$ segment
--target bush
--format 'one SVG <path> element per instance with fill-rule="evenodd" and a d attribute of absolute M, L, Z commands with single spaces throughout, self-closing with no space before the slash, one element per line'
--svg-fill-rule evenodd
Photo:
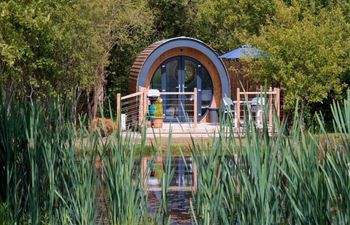
<path fill-rule="evenodd" d="M 93 119 L 91 124 L 92 130 L 92 132 L 100 132 L 101 134 L 101 136 L 108 136 L 112 134 L 115 129 L 116 132 L 117 128 L 117 125 L 111 120 L 113 119 L 100 118 L 96 118 L 94 119 Z"/>
<path fill-rule="evenodd" d="M 154 116 L 157 117 L 163 117 L 163 110 L 162 99 L 159 97 L 157 100 L 155 106 L 156 104 L 156 110 Z"/>

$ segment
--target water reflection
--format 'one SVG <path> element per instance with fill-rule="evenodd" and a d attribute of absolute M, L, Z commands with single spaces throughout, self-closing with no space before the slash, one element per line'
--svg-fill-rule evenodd
<path fill-rule="evenodd" d="M 169 192 L 167 195 L 167 205 L 169 210 L 168 212 L 171 218 L 171 224 L 176 225 L 174 224 L 188 225 L 192 224 L 191 221 L 191 217 L 190 200 L 192 197 L 192 192 L 178 191 L 174 192 Z M 155 214 L 159 209 L 161 202 L 161 192 L 159 191 L 151 191 L 149 192 L 148 193 L 148 213 L 153 214 Z"/>
<path fill-rule="evenodd" d="M 197 179 L 197 173 L 195 165 L 193 162 L 191 157 L 173 157 L 171 161 L 171 165 L 174 171 L 174 176 L 173 176 L 168 189 L 169 191 L 167 195 L 167 202 L 168 212 L 171 218 L 171 224 L 191 224 L 191 219 L 190 200 L 192 197 L 192 191 L 196 191 Z M 161 178 L 163 174 L 163 163 L 165 162 L 165 158 L 159 157 L 155 159 L 144 158 L 142 165 L 145 173 L 148 165 L 150 170 L 148 179 L 145 183 L 145 189 L 149 191 L 147 195 L 148 211 L 151 215 L 158 211 L 161 204 Z"/>
<path fill-rule="evenodd" d="M 171 164 L 174 171 L 174 175 L 170 183 L 169 191 L 167 195 L 167 203 L 168 213 L 171 218 L 171 224 L 191 224 L 191 217 L 190 200 L 195 205 L 192 198 L 192 191 L 197 191 L 197 167 L 194 161 L 201 163 L 203 163 L 202 167 L 208 163 L 206 159 L 200 160 L 194 160 L 190 157 L 172 157 Z M 138 173 L 141 169 L 142 176 L 147 174 L 148 179 L 144 182 L 144 187 L 147 192 L 147 210 L 150 215 L 154 215 L 158 212 L 162 202 L 161 187 L 161 178 L 163 174 L 163 163 L 165 162 L 165 158 L 159 157 L 155 159 L 149 158 L 145 158 L 135 161 L 133 175 L 135 182 L 138 175 Z M 107 199 L 103 195 L 107 193 L 101 186 L 102 190 L 97 193 L 97 204 L 99 208 L 98 216 L 96 224 L 108 224 L 108 219 Z M 236 156 L 228 156 L 223 159 L 227 161 L 228 168 L 234 173 L 238 173 L 239 170 L 250 170 L 241 161 L 240 157 Z M 153 169 L 154 173 L 149 172 L 149 169 Z M 239 193 L 239 186 L 237 186 L 237 193 Z"/>
<path fill-rule="evenodd" d="M 171 162 L 171 166 L 174 171 L 174 176 L 173 176 L 169 186 L 169 191 L 195 191 L 197 183 L 197 173 L 195 165 L 193 162 L 191 157 L 173 157 Z M 143 171 L 145 174 L 148 166 L 150 171 L 148 178 L 145 183 L 145 189 L 149 191 L 161 191 L 161 180 L 164 172 L 163 168 L 165 160 L 163 157 L 159 157 L 155 159 L 148 158 L 144 158 L 142 163 Z"/>

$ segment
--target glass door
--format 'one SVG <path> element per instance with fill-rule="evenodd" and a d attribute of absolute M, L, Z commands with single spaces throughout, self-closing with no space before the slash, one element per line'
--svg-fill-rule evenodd
<path fill-rule="evenodd" d="M 179 92 L 181 87 L 180 83 L 180 79 L 181 75 L 180 74 L 181 62 L 180 57 L 174 57 L 162 64 L 162 92 Z M 163 106 L 165 117 L 165 122 L 175 122 L 180 119 L 179 100 L 177 95 L 162 95 L 163 102 Z"/>
<path fill-rule="evenodd" d="M 199 73 L 198 68 L 199 64 L 195 62 L 195 61 L 188 57 L 181 57 L 181 61 L 180 82 L 180 92 L 193 92 L 196 87 L 198 86 L 197 82 Z M 179 108 L 180 106 L 180 117 L 182 118 L 181 122 L 193 122 L 194 114 L 194 95 L 180 95 Z M 196 102 L 200 104 L 200 101 Z"/>
<path fill-rule="evenodd" d="M 165 61 L 157 70 L 153 76 L 151 83 L 151 88 L 159 89 L 162 92 L 176 92 L 180 93 L 187 92 L 193 92 L 196 87 L 198 92 L 197 101 L 197 114 L 198 121 L 206 113 L 212 98 L 212 83 L 208 72 L 199 62 L 192 58 L 184 56 L 177 56 Z M 181 94 L 177 95 L 162 95 L 163 103 L 163 108 L 165 116 L 165 122 L 193 122 L 194 114 L 194 95 L 188 95 Z"/>

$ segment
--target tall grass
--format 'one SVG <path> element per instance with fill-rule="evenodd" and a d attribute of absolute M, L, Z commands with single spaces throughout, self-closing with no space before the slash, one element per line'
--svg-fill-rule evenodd
<path fill-rule="evenodd" d="M 27 102 L 21 99 L 9 101 L 5 96 L 1 96 L 0 107 L 0 143 L 1 201 L 6 202 L 10 212 L 10 220 L 17 224 L 76 224 L 87 225 L 98 224 L 97 215 L 101 208 L 107 208 L 109 214 L 99 222 L 108 221 L 112 224 L 139 224 L 143 220 L 145 209 L 145 194 L 142 188 L 143 181 L 139 174 L 133 179 L 133 169 L 135 161 L 136 147 L 129 139 L 122 139 L 119 133 L 114 132 L 113 137 L 108 139 L 103 139 L 99 132 L 90 132 L 82 118 L 77 128 L 70 121 L 69 106 L 70 102 L 64 102 L 57 98 L 44 107 L 40 102 Z M 106 202 L 98 202 L 96 198 L 101 192 L 106 194 Z M 95 164 L 99 159 L 102 163 L 102 168 L 96 169 Z"/>
<path fill-rule="evenodd" d="M 144 147 L 141 147 L 141 151 L 137 154 L 137 145 L 131 141 L 132 135 L 130 132 L 123 138 L 120 133 L 114 133 L 113 138 L 106 141 L 103 145 L 103 155 L 102 159 L 104 162 L 104 169 L 106 177 L 106 188 L 108 197 L 109 219 L 110 217 L 109 224 L 146 224 L 145 218 L 147 206 L 146 205 L 146 194 L 143 188 L 145 178 L 142 172 L 142 166 L 135 167 L 136 161 L 139 165 L 142 158 Z M 142 146 L 144 146 L 145 138 L 143 137 Z"/>
<path fill-rule="evenodd" d="M 99 132 L 90 132 L 82 117 L 78 128 L 70 122 L 69 102 L 56 99 L 44 106 L 39 102 L 27 102 L 20 99 L 10 100 L 3 95 L 0 102 L 0 184 L 1 198 L 0 219 L 5 216 L 9 223 L 20 224 L 77 224 L 86 225 L 102 223 L 115 224 L 169 224 L 169 218 L 167 200 L 168 187 L 174 173 L 171 164 L 172 145 L 170 136 L 162 181 L 162 199 L 158 215 L 147 215 L 147 193 L 144 188 L 148 172 L 137 166 L 144 155 L 146 135 L 144 129 L 141 140 L 141 149 L 133 140 L 133 133 L 129 132 L 123 134 L 115 130 L 109 138 L 103 138 Z M 234 138 L 233 117 L 222 119 L 221 130 L 210 144 L 191 144 L 192 160 L 196 164 L 198 185 L 191 204 L 193 224 L 349 224 L 350 206 L 350 91 L 347 99 L 342 103 L 332 103 L 335 136 L 325 132 L 323 121 L 319 116 L 317 134 L 303 128 L 302 119 L 296 111 L 292 126 L 287 133 L 286 122 L 274 121 L 272 130 L 278 131 L 276 135 L 271 135 L 271 129 L 256 130 L 252 121 L 246 121 L 244 137 Z M 107 212 L 99 221 L 101 207 Z M 102 167 L 95 168 L 98 161 Z M 102 196 L 103 202 L 97 196 Z"/>
<path fill-rule="evenodd" d="M 214 139 L 213 144 L 205 156 L 200 152 L 205 146 L 193 146 L 192 154 L 198 166 L 198 192 L 194 193 L 195 203 L 193 210 L 193 220 L 195 224 L 349 224 L 350 196 L 350 166 L 349 136 L 350 112 L 350 91 L 344 104 L 334 103 L 332 109 L 334 120 L 334 129 L 339 133 L 335 136 L 325 132 L 323 121 L 319 119 L 320 133 L 312 133 L 303 129 L 302 120 L 296 111 L 293 126 L 289 132 L 286 131 L 286 124 L 275 121 L 274 128 L 278 130 L 278 135 L 270 137 L 269 132 L 261 132 L 255 129 L 252 123 L 247 122 L 245 137 L 244 141 L 233 142 L 234 137 L 224 138 L 220 136 Z M 220 126 L 227 129 L 229 122 Z"/>

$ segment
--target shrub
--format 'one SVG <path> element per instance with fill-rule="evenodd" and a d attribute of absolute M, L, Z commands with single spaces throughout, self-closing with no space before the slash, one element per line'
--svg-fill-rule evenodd
<path fill-rule="evenodd" d="M 155 106 L 156 104 L 156 110 L 154 114 L 155 117 L 163 117 L 163 110 L 162 99 L 159 97 L 157 100 Z"/>
<path fill-rule="evenodd" d="M 112 134 L 113 132 L 113 130 L 117 130 L 117 125 L 111 120 L 113 119 L 100 118 L 96 118 L 94 119 L 93 119 L 91 124 L 92 132 L 100 131 L 98 132 L 100 132 L 102 136 L 108 136 Z"/>

